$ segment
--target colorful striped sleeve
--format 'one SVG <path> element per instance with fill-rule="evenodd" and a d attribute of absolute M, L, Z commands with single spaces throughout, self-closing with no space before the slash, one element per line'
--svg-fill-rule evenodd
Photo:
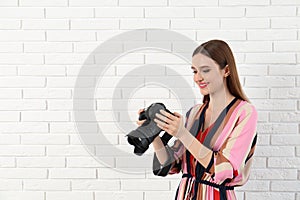
<path fill-rule="evenodd" d="M 231 132 L 228 137 L 225 141 L 222 146 L 218 151 L 214 151 L 206 147 L 202 144 L 195 138 L 191 134 L 186 128 L 184 131 L 185 132 L 180 139 L 184 145 L 202 165 L 206 168 L 206 172 L 210 173 L 215 180 L 216 183 L 221 183 L 228 178 L 233 179 L 243 168 L 246 160 L 251 151 L 251 147 L 255 138 L 256 133 L 257 113 L 255 109 L 252 105 L 249 104 L 243 107 L 239 113 L 238 118 Z"/>
<path fill-rule="evenodd" d="M 207 168 L 207 171 L 214 175 L 214 178 L 217 183 L 221 183 L 228 178 L 231 179 L 239 175 L 245 166 L 247 159 L 252 156 L 254 147 L 253 145 L 256 140 L 257 111 L 255 110 L 254 106 L 246 106 L 241 112 L 238 120 L 231 133 L 222 146 L 219 151 L 214 152 L 210 164 Z"/>

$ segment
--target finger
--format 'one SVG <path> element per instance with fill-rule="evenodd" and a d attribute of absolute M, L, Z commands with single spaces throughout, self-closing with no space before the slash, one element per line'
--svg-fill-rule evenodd
<path fill-rule="evenodd" d="M 158 113 L 156 113 L 155 116 L 162 121 L 168 123 L 169 125 L 172 121 L 166 117 Z"/>
<path fill-rule="evenodd" d="M 139 109 L 138 114 L 139 114 L 145 110 L 143 109 Z"/>
<path fill-rule="evenodd" d="M 142 125 L 146 120 L 140 120 L 138 121 L 135 122 L 139 125 Z"/>
<path fill-rule="evenodd" d="M 173 121 L 175 118 L 176 117 L 171 114 L 163 110 L 160 110 L 161 115 L 162 114 Z"/>
<path fill-rule="evenodd" d="M 174 112 L 174 115 L 178 117 L 181 117 L 181 114 L 176 112 Z"/>
<path fill-rule="evenodd" d="M 168 124 L 164 123 L 164 122 L 157 119 L 154 119 L 154 123 L 155 121 L 158 127 L 159 126 L 161 129 L 166 130 L 168 128 Z"/>

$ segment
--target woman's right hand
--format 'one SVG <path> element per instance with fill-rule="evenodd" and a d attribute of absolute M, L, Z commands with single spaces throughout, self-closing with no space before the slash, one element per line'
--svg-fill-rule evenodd
<path fill-rule="evenodd" d="M 147 120 L 137 120 L 136 122 L 138 126 L 140 126 Z M 138 114 L 139 115 L 141 115 L 139 114 L 145 110 L 146 109 L 139 109 Z"/>

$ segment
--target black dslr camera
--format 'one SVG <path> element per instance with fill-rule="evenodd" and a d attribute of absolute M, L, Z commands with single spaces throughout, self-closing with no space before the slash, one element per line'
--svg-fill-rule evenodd
<path fill-rule="evenodd" d="M 160 113 L 159 109 L 160 110 L 164 110 L 173 115 L 175 115 L 168 110 L 169 109 L 166 109 L 165 105 L 161 103 L 153 103 L 144 111 L 140 113 L 139 120 L 146 120 L 143 124 L 136 129 L 132 131 L 127 135 L 128 137 L 127 139 L 129 143 L 135 147 L 134 149 L 134 153 L 139 156 L 143 154 L 149 147 L 149 146 L 153 141 L 160 133 L 163 130 L 158 127 L 154 121 L 155 115 L 156 113 Z M 165 132 L 161 138 L 165 146 L 172 137 L 171 135 L 166 132 Z"/>

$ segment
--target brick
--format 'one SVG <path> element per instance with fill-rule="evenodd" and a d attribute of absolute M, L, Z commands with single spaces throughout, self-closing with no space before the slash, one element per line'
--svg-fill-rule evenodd
<path fill-rule="evenodd" d="M 116 158 L 110 157 L 100 157 L 102 158 L 97 157 L 97 161 L 94 157 L 84 157 L 80 156 L 82 157 L 71 157 L 67 158 L 67 167 L 74 168 L 89 168 L 93 167 L 96 168 L 107 167 L 107 165 L 112 166 L 114 166 L 114 159 Z M 73 183 L 72 186 L 74 186 Z M 73 189 L 75 188 L 73 187 L 72 187 Z M 82 188 L 81 188 L 82 190 L 84 189 Z"/>
<path fill-rule="evenodd" d="M 16 159 L 17 167 L 22 168 L 22 167 L 27 168 L 46 168 L 61 167 L 65 167 L 65 158 L 61 157 L 21 157 Z"/>
<path fill-rule="evenodd" d="M 70 41 L 70 42 L 73 41 L 94 41 L 96 38 L 96 34 L 92 31 L 83 31 L 75 30 L 67 31 L 62 30 L 60 31 L 56 31 L 52 30 L 54 31 L 47 31 L 47 41 L 65 42 Z"/>
<path fill-rule="evenodd" d="M 273 123 L 267 122 L 269 123 L 258 123 L 257 126 L 259 133 L 270 134 L 284 134 L 282 133 L 290 134 L 297 133 L 297 130 L 298 128 L 296 123 Z"/>
<path fill-rule="evenodd" d="M 270 184 L 269 181 L 253 180 L 249 180 L 243 187 L 243 191 L 258 191 L 256 192 L 263 191 L 269 191 Z"/>
<path fill-rule="evenodd" d="M 143 8 L 135 7 L 97 7 L 99 8 L 95 8 L 95 17 L 98 18 L 140 18 L 144 17 L 144 10 Z"/>
<path fill-rule="evenodd" d="M 119 20 L 117 19 L 77 19 L 79 20 L 76 19 L 72 20 L 71 19 L 71 24 L 70 26 L 72 30 L 93 30 L 110 29 L 119 29 Z"/>
<path fill-rule="evenodd" d="M 298 157 L 291 157 L 287 158 L 277 157 L 272 157 L 268 158 L 268 167 L 273 168 L 292 168 L 299 169 L 300 167 L 300 158 Z"/>
<path fill-rule="evenodd" d="M 278 17 L 280 16 L 285 17 L 292 16 L 296 16 L 296 7 L 292 6 L 267 6 L 269 7 L 261 6 L 252 6 L 250 7 L 246 7 L 246 17 Z"/>
<path fill-rule="evenodd" d="M 256 154 L 253 158 L 253 164 L 252 168 L 255 169 L 259 169 L 266 168 L 267 165 L 265 164 L 267 163 L 266 158 L 262 157 L 257 157 Z"/>
<path fill-rule="evenodd" d="M 152 28 L 161 29 L 169 29 L 169 20 L 167 19 L 121 19 L 120 22 L 120 29 L 148 29 Z"/>
<path fill-rule="evenodd" d="M 285 77 L 277 76 L 279 77 L 272 77 L 268 76 L 270 77 L 246 77 L 246 84 L 244 84 L 248 87 L 271 87 L 269 88 L 276 87 L 293 87 L 294 85 L 295 80 L 293 78 Z"/>
<path fill-rule="evenodd" d="M 271 144 L 274 145 L 292 145 L 290 146 L 294 145 L 296 146 L 300 145 L 300 136 L 290 135 L 273 135 L 271 138 Z"/>
<path fill-rule="evenodd" d="M 200 0 L 202 1 L 196 0 L 188 0 L 184 1 L 178 0 L 169 0 L 169 6 L 216 6 L 218 5 L 218 1 L 216 0 Z"/>
<path fill-rule="evenodd" d="M 43 55 L 39 54 L 6 54 L 2 53 L 1 55 L 0 53 L 0 64 L 21 64 L 19 65 L 26 64 L 43 64 L 44 62 L 44 60 Z M 7 78 L 9 79 L 8 76 Z M 22 76 L 21 78 L 23 78 Z M 37 76 L 36 78 L 38 78 Z"/>
<path fill-rule="evenodd" d="M 247 76 L 267 76 L 268 74 L 268 65 L 260 65 L 244 64 L 240 64 L 242 65 L 238 65 L 238 71 L 239 75 L 244 76 L 247 78 Z"/>
<path fill-rule="evenodd" d="M 6 179 L 8 180 L 0 180 L 0 189 L 1 191 L 6 190 L 6 191 L 9 190 L 9 191 L 14 190 L 18 190 L 16 191 L 20 190 L 18 191 L 22 190 L 22 180 L 17 180 L 9 179 L 11 180 Z"/>
<path fill-rule="evenodd" d="M 0 6 L 4 6 L 2 7 L 7 6 L 18 6 L 18 0 L 3 0 L 0 2 Z"/>
<path fill-rule="evenodd" d="M 65 29 L 69 29 L 69 21 L 67 20 L 58 20 L 44 19 L 42 20 L 36 19 L 32 20 L 23 20 L 22 23 L 22 28 L 25 30 L 49 30 L 56 29 L 60 30 Z"/>
<path fill-rule="evenodd" d="M 279 40 L 297 40 L 297 31 L 295 30 L 278 30 L 274 29 L 276 30 L 248 30 L 247 33 L 247 39 L 250 40 L 272 40 L 270 41 L 274 40 L 278 41 Z"/>
<path fill-rule="evenodd" d="M 41 77 L 31 77 L 27 76 L 29 77 L 0 77 L 0 83 L 1 87 L 12 88 L 14 87 L 19 88 L 36 87 L 44 87 L 45 85 L 45 78 Z"/>
<path fill-rule="evenodd" d="M 229 44 L 234 52 L 240 53 L 240 52 L 244 53 L 253 52 L 272 52 L 272 42 L 270 41 L 245 41 L 239 42 L 233 41 L 229 43 Z M 254 67 L 253 65 L 252 67 Z M 246 33 L 245 34 L 246 36 Z"/>
<path fill-rule="evenodd" d="M 25 30 L 27 31 L 19 30 L 13 30 L 15 31 L 7 30 L 1 30 L 0 33 L 0 41 L 6 41 L 4 42 L 11 41 L 44 41 L 45 39 L 45 35 L 44 31 L 40 31 L 36 30 L 35 31 L 31 31 Z"/>
<path fill-rule="evenodd" d="M 64 135 L 58 134 L 60 135 L 46 134 L 31 134 L 29 135 L 22 135 L 21 138 L 21 143 L 24 144 L 32 144 L 47 145 L 68 144 L 69 144 L 69 139 L 68 135 Z"/>
<path fill-rule="evenodd" d="M 18 53 L 23 52 L 23 44 L 21 43 L 15 42 L 17 43 L 13 42 L 1 42 L 0 45 L 0 52 L 3 53 Z"/>
<path fill-rule="evenodd" d="M 51 121 L 50 126 L 50 132 L 53 133 L 76 133 L 77 131 L 75 127 L 73 122 L 63 122 L 53 123 Z M 91 133 L 96 132 L 97 132 L 97 124 L 89 123 L 78 123 L 78 126 L 83 127 L 83 129 L 87 129 L 86 130 Z"/>
<path fill-rule="evenodd" d="M 185 18 L 189 18 L 194 17 L 194 12 L 193 8 L 189 7 L 162 7 L 164 8 L 158 7 L 148 7 L 150 8 L 145 8 L 145 18 L 176 18 L 180 17 L 180 18 L 184 17 Z"/>
<path fill-rule="evenodd" d="M 220 0 L 219 3 L 219 5 L 224 6 L 241 6 L 256 5 L 254 6 L 261 5 L 269 5 L 269 0 L 255 0 L 250 2 L 246 0 L 230 0 L 232 1 L 226 0 Z"/>
<path fill-rule="evenodd" d="M 26 76 L 64 76 L 65 74 L 65 68 L 60 66 L 61 67 L 49 66 L 45 66 L 45 65 L 41 67 L 40 66 L 30 67 L 32 66 L 20 67 L 18 69 L 19 75 Z"/>
<path fill-rule="evenodd" d="M 259 110 L 272 110 L 276 111 L 283 110 L 294 110 L 296 106 L 296 101 L 294 100 L 285 100 L 279 99 L 281 100 L 272 99 L 268 99 L 264 100 L 254 99 L 256 100 L 252 100 L 252 102 L 256 107 Z"/>
<path fill-rule="evenodd" d="M 120 190 L 120 180 L 73 180 L 72 183 L 72 190 L 89 190 L 106 191 L 113 191 Z"/>
<path fill-rule="evenodd" d="M 282 112 L 270 113 L 270 121 L 273 122 L 299 122 L 300 114 L 299 112 L 295 112 L 289 111 L 291 112 Z"/>
<path fill-rule="evenodd" d="M 252 179 L 263 180 L 295 180 L 297 177 L 297 170 L 295 169 L 252 169 L 251 175 L 250 175 Z"/>
<path fill-rule="evenodd" d="M 290 76 L 300 75 L 300 65 L 270 65 L 269 68 L 269 75 L 285 75 L 287 76 L 292 75 Z"/>
<path fill-rule="evenodd" d="M 135 37 L 132 37 L 132 41 L 129 41 L 141 45 L 145 44 L 146 47 L 148 40 L 150 44 L 155 44 L 155 42 L 159 42 L 159 46 L 157 43 L 156 45 L 163 48 L 169 49 L 169 45 L 164 42 L 168 42 L 168 43 L 172 42 L 172 44 L 178 46 L 178 45 L 183 46 L 185 41 L 189 41 L 196 38 L 196 33 L 192 30 L 176 30 L 177 34 L 172 33 L 172 32 L 157 30 L 152 30 L 147 32 L 147 39 L 143 38 L 146 37 L 140 33 L 136 32 L 134 33 L 138 36 L 137 38 L 142 41 L 134 41 Z M 188 52 L 190 52 L 191 51 L 190 47 L 189 45 Z M 125 48 L 127 43 L 126 44 L 125 42 Z M 178 49 L 176 49 L 177 51 L 178 53 Z M 136 45 L 136 46 L 140 47 L 137 45 Z M 172 51 L 172 50 L 173 49 L 169 50 Z"/>
<path fill-rule="evenodd" d="M 279 157 L 294 156 L 295 152 L 294 151 L 294 147 L 292 146 L 260 146 L 260 147 L 256 149 L 255 155 L 261 157 L 261 156 L 268 157 Z"/>
<path fill-rule="evenodd" d="M 272 0 L 271 3 L 273 5 L 286 5 L 284 6 L 289 5 L 299 5 L 300 1 L 298 0 L 287 0 L 283 2 L 284 1 L 276 0 Z"/>
<path fill-rule="evenodd" d="M 94 9 L 92 8 L 88 8 L 84 7 L 82 8 L 66 7 L 63 7 L 59 8 L 46 8 L 46 18 L 59 18 L 57 19 L 66 18 L 90 18 L 94 17 Z"/>
<path fill-rule="evenodd" d="M 156 200 L 165 199 L 173 199 L 176 192 L 177 191 L 145 191 L 145 200 L 158 199 Z"/>
<path fill-rule="evenodd" d="M 0 195 L 2 199 L 8 200 L 25 199 L 31 199 L 40 200 L 44 200 L 44 192 L 30 191 L 0 191 Z"/>
<path fill-rule="evenodd" d="M 47 85 L 48 87 L 57 88 L 74 88 L 77 78 L 75 77 L 51 77 L 47 79 Z M 81 80 L 85 81 L 83 86 L 83 84 L 82 83 L 81 87 L 93 87 L 95 83 L 95 80 L 92 78 L 82 77 Z"/>
<path fill-rule="evenodd" d="M 243 17 L 245 14 L 245 8 L 239 7 L 201 7 L 199 8 L 195 8 L 195 17 L 198 18 L 210 18 L 210 17 L 214 18 L 218 18 L 237 17 Z"/>
<path fill-rule="evenodd" d="M 299 18 L 295 17 L 277 17 L 279 18 L 273 17 L 275 18 L 271 18 L 271 28 L 275 29 L 278 28 L 293 29 L 297 28 L 296 29 L 300 27 L 300 22 Z"/>
<path fill-rule="evenodd" d="M 293 193 L 289 193 L 271 192 L 248 192 L 245 194 L 246 200 L 256 199 L 273 200 L 281 200 L 285 199 L 286 200 L 290 199 L 294 199 L 294 195 L 295 196 Z"/>
<path fill-rule="evenodd" d="M 219 20 L 217 19 L 179 19 L 171 19 L 171 28 L 180 30 L 181 29 L 189 30 L 214 29 L 219 29 Z"/>
<path fill-rule="evenodd" d="M 0 76 L 16 76 L 17 74 L 17 68 L 15 67 L 1 67 Z"/>
<path fill-rule="evenodd" d="M 69 0 L 69 6 L 74 6 L 87 7 L 91 7 L 95 6 L 93 7 L 110 6 L 117 6 L 118 4 L 118 0 L 104 0 L 100 1 L 94 0 Z"/>
<path fill-rule="evenodd" d="M 299 52 L 300 50 L 300 42 L 296 41 L 274 41 L 274 51 L 277 52 Z"/>
<path fill-rule="evenodd" d="M 22 19 L 39 18 L 44 18 L 44 9 L 42 8 L 28 8 L 16 7 L 12 7 L 6 8 L 2 7 L 1 9 L 0 7 L 0 18 L 10 19 Z"/>
<path fill-rule="evenodd" d="M 0 20 L 0 30 L 5 30 L 20 29 L 21 27 L 21 21 L 19 20 Z"/>
<path fill-rule="evenodd" d="M 228 41 L 231 40 L 242 41 L 244 41 L 240 43 L 241 45 L 245 43 L 246 37 L 246 31 L 242 30 L 197 30 L 197 40 L 202 40 L 204 41 L 209 40 L 213 38 L 217 38 Z"/>
<path fill-rule="evenodd" d="M 14 167 L 16 166 L 15 162 L 15 158 L 11 157 L 0 157 L 0 167 L 3 168 L 10 167 Z M 1 189 L 2 191 L 4 187 L 5 188 L 4 184 L 0 184 L 0 190 Z M 0 183 L 3 181 L 4 180 L 0 180 Z M 10 186 L 9 182 L 8 185 L 7 183 L 8 187 Z M 4 182 L 5 184 L 5 181 Z"/>
<path fill-rule="evenodd" d="M 13 110 L 17 111 L 26 110 L 45 110 L 46 108 L 46 102 L 42 100 L 43 101 L 37 100 L 0 100 L 0 110 Z"/>
<path fill-rule="evenodd" d="M 37 0 L 19 0 L 19 4 L 20 6 L 24 6 L 41 7 L 47 7 L 64 6 L 68 6 L 68 1 L 66 0 L 45 0 L 41 1 Z"/>
<path fill-rule="evenodd" d="M 169 188 L 169 181 L 156 180 L 152 180 L 148 179 L 149 180 L 121 180 L 121 186 L 122 190 L 127 191 L 135 191 L 133 190 L 143 191 L 156 190 L 154 191 L 161 190 L 168 190 Z"/>
<path fill-rule="evenodd" d="M 69 179 L 86 178 L 96 178 L 96 170 L 94 169 L 85 169 L 67 168 L 66 169 L 60 168 L 52 168 L 54 169 L 49 169 L 49 178 L 53 179 L 57 178 L 65 179 Z"/>
<path fill-rule="evenodd" d="M 22 121 L 57 121 L 55 122 L 62 121 L 69 121 L 69 112 L 61 111 L 25 111 L 21 113 L 21 117 Z"/>
<path fill-rule="evenodd" d="M 47 133 L 48 131 L 48 124 L 44 122 L 19 122 L 17 123 L 2 123 L 0 124 L 0 128 L 2 133 Z"/>
<path fill-rule="evenodd" d="M 298 181 L 272 181 L 271 184 L 271 191 L 276 191 L 291 192 L 298 191 L 298 190 L 300 186 L 300 182 Z"/>
<path fill-rule="evenodd" d="M 64 54 L 49 54 L 45 56 L 45 63 L 51 65 L 56 65 L 63 64 L 68 65 L 68 64 L 72 65 L 93 64 L 94 62 L 93 57 L 88 57 L 88 55 L 84 54 L 72 54 L 66 53 Z"/>
<path fill-rule="evenodd" d="M 287 64 L 287 63 L 291 64 L 296 63 L 296 55 L 292 53 L 247 53 L 246 56 L 246 63 L 251 63 L 251 64 L 256 63 L 260 63 L 277 64 L 281 64 L 279 63 Z"/>
<path fill-rule="evenodd" d="M 118 143 L 118 135 L 114 134 L 104 134 L 105 140 L 104 139 L 97 141 L 95 141 L 94 137 L 99 137 L 99 133 L 94 133 L 96 134 L 90 134 L 86 135 L 85 133 L 86 138 L 85 139 L 85 144 L 95 144 L 106 145 L 110 144 L 117 145 Z M 70 138 L 70 144 L 82 144 L 82 142 L 78 136 L 76 135 L 71 135 Z M 102 137 L 101 135 L 100 137 Z"/>
<path fill-rule="evenodd" d="M 15 111 L 1 111 L 0 120 L 0 122 L 10 122 L 14 121 L 15 122 L 20 120 L 20 113 Z"/>
<path fill-rule="evenodd" d="M 71 186 L 70 181 L 66 180 L 24 180 L 24 190 L 29 191 L 61 191 L 70 190 Z"/>
<path fill-rule="evenodd" d="M 62 192 L 46 192 L 46 196 L 47 200 L 63 200 L 67 199 L 80 200 L 84 199 L 89 200 L 93 200 L 93 193 L 91 192 L 73 192 L 75 191 L 64 192 L 60 191 Z"/>
<path fill-rule="evenodd" d="M 271 88 L 270 91 L 270 96 L 271 98 L 275 98 L 278 99 L 276 98 L 293 99 L 299 99 L 300 97 L 300 93 L 299 89 L 295 88 Z"/>
<path fill-rule="evenodd" d="M 23 92 L 23 98 L 28 99 L 67 99 L 71 98 L 71 90 L 67 89 L 51 89 L 46 88 L 42 89 L 24 89 Z"/>
<path fill-rule="evenodd" d="M 269 90 L 265 88 L 244 88 L 244 90 L 247 95 L 250 99 L 264 99 L 269 97 Z"/>
<path fill-rule="evenodd" d="M 221 29 L 262 29 L 269 28 L 270 24 L 269 19 L 265 18 L 243 18 L 239 19 L 221 19 L 220 21 L 220 25 Z"/>
<path fill-rule="evenodd" d="M 47 146 L 47 155 L 50 156 L 90 156 L 89 152 L 86 150 L 86 146 L 80 145 L 50 145 L 52 146 Z M 90 152 L 93 153 L 95 152 Z"/>
<path fill-rule="evenodd" d="M 120 5 L 118 6 L 167 6 L 168 4 L 167 0 L 154 0 L 150 2 L 151 1 L 143 0 L 119 0 L 118 4 Z"/>
<path fill-rule="evenodd" d="M 7 168 L 5 169 L 0 169 L 0 178 L 9 179 L 25 179 L 40 178 L 44 178 L 44 180 L 47 176 L 47 169 L 29 168 L 31 169 L 23 168 Z"/>
<path fill-rule="evenodd" d="M 127 168 L 126 171 L 131 172 L 136 172 L 134 173 L 124 173 L 124 171 L 115 170 L 111 168 L 100 168 L 102 169 L 98 169 L 98 175 L 100 179 L 122 179 L 120 180 L 127 179 L 138 179 L 143 180 L 145 177 L 145 173 L 141 173 L 141 169 L 142 168 Z M 139 171 L 140 173 L 136 173 Z"/>
<path fill-rule="evenodd" d="M 20 139 L 18 135 L 2 134 L 0 136 L 0 145 L 5 144 L 5 145 L 8 144 L 12 144 L 10 145 L 16 144 L 20 144 Z"/>
<path fill-rule="evenodd" d="M 29 145 L 6 145 L 4 146 L 0 146 L 0 156 L 41 156 L 45 155 L 45 147 L 41 146 L 36 146 L 38 145 L 33 146 Z"/>
<path fill-rule="evenodd" d="M 139 199 L 143 199 L 144 197 L 143 193 L 145 193 L 141 191 L 139 192 L 130 192 L 126 191 L 126 192 L 121 191 L 111 192 L 97 192 L 96 190 L 95 195 L 95 200 L 110 199 L 116 200 L 119 199 L 126 200 Z"/>
<path fill-rule="evenodd" d="M 25 43 L 24 46 L 24 52 L 42 53 L 58 53 L 63 52 L 61 53 L 68 52 L 72 52 L 72 45 L 71 43 L 55 42 L 48 42 L 42 43 L 36 42 L 34 43 Z"/>

